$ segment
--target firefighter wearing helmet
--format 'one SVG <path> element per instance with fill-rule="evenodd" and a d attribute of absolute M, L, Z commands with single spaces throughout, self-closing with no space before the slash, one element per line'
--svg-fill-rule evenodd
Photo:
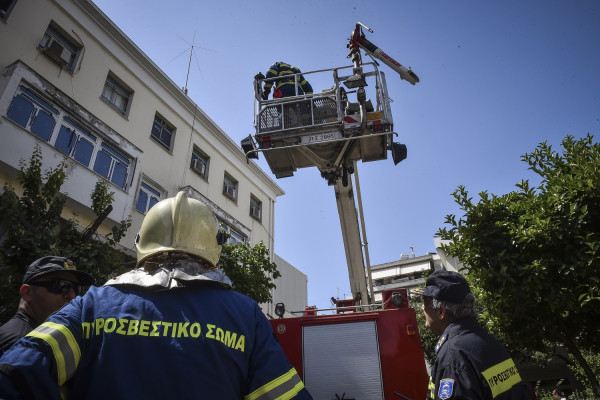
<path fill-rule="evenodd" d="M 232 290 L 230 280 L 217 266 L 223 240 L 216 217 L 206 205 L 180 192 L 176 196 L 157 203 L 146 215 L 136 240 L 137 260 L 136 268 L 109 281 L 103 287 L 93 287 L 83 296 L 75 299 L 7 351 L 0 360 L 0 398 L 61 398 L 67 386 L 69 398 L 133 398 L 156 399 L 172 398 L 249 399 L 312 399 L 274 337 L 269 323 L 256 302 Z"/>
<path fill-rule="evenodd" d="M 216 268 L 221 249 L 223 238 L 219 230 L 219 223 L 210 209 L 203 203 L 197 200 L 188 198 L 184 192 L 179 192 L 176 197 L 159 202 L 149 211 L 141 226 L 140 232 L 136 240 L 137 260 L 138 267 L 151 257 L 170 252 L 184 253 L 204 260 L 209 268 Z"/>

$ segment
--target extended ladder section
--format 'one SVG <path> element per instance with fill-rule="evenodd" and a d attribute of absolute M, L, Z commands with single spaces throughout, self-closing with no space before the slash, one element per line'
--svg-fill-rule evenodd
<path fill-rule="evenodd" d="M 360 305 L 369 305 L 369 293 L 366 278 L 368 274 L 365 273 L 365 264 L 363 256 L 363 242 L 361 238 L 359 227 L 359 222 L 356 207 L 355 193 L 353 189 L 352 180 L 349 178 L 348 183 L 345 187 L 341 180 L 337 180 L 334 186 L 343 239 L 345 246 L 345 250 L 351 291 L 355 299 L 360 293 Z"/>

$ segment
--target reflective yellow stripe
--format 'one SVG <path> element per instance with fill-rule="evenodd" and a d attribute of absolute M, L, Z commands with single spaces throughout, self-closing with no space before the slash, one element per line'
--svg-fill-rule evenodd
<path fill-rule="evenodd" d="M 257 389 L 253 392 L 243 397 L 246 400 L 287 400 L 293 398 L 305 386 L 301 380 L 293 367 L 290 371 Z"/>
<path fill-rule="evenodd" d="M 66 381 L 66 372 L 64 358 L 60 350 L 58 343 L 51 335 L 39 332 L 34 330 L 27 335 L 28 336 L 36 337 L 45 341 L 51 346 L 53 353 L 55 359 L 57 364 L 58 380 L 60 386 Z"/>
<path fill-rule="evenodd" d="M 38 338 L 46 342 L 51 347 L 57 367 L 58 381 L 58 385 L 63 385 L 66 381 L 72 377 L 79 363 L 81 356 L 81 351 L 79 346 L 72 333 L 69 329 L 62 325 L 51 322 L 45 322 L 37 328 L 26 335 Z"/>
<path fill-rule="evenodd" d="M 489 368 L 482 372 L 482 374 L 488 383 L 492 392 L 493 399 L 498 396 L 498 395 L 507 391 L 513 387 L 517 383 L 521 382 L 521 377 L 512 359 L 508 359 Z"/>
<path fill-rule="evenodd" d="M 433 400 L 435 397 L 435 384 L 433 381 L 433 380 L 432 376 L 429 376 L 428 393 L 428 397 Z"/>
<path fill-rule="evenodd" d="M 64 335 L 75 358 L 76 364 L 78 364 L 81 357 L 81 351 L 79 346 L 75 338 L 72 333 L 68 328 L 63 325 L 58 324 L 51 322 L 47 322 L 42 324 L 60 331 Z"/>
<path fill-rule="evenodd" d="M 274 400 L 289 400 L 291 399 L 298 394 L 298 392 L 304 388 L 304 385 L 302 381 L 299 381 L 294 387 Z"/>

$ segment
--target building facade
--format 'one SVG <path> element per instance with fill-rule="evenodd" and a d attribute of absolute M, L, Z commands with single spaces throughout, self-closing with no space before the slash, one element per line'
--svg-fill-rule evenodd
<path fill-rule="evenodd" d="M 425 272 L 431 272 L 442 269 L 458 272 L 465 268 L 456 258 L 449 255 L 443 250 L 442 246 L 449 244 L 449 240 L 442 240 L 441 237 L 436 235 L 433 238 L 436 253 L 431 252 L 422 256 L 415 256 L 414 252 L 410 255 L 406 254 L 402 254 L 399 260 L 377 265 L 371 266 L 371 272 L 374 289 L 374 297 L 376 302 L 381 302 L 382 298 L 382 291 L 403 288 L 409 290 L 425 286 L 426 277 Z"/>
<path fill-rule="evenodd" d="M 20 161 L 29 159 L 37 145 L 41 148 L 44 169 L 53 168 L 67 161 L 67 179 L 61 190 L 68 198 L 63 216 L 69 220 L 75 212 L 79 223 L 83 228 L 96 218 L 91 209 L 90 195 L 99 179 L 107 181 L 114 196 L 113 209 L 98 231 L 103 235 L 123 219 L 131 218 L 132 225 L 122 243 L 124 251 L 134 254 L 134 240 L 145 214 L 157 202 L 184 190 L 188 195 L 205 203 L 214 211 L 225 229 L 231 233 L 231 241 L 255 244 L 263 240 L 273 258 L 274 216 L 276 198 L 284 194 L 283 190 L 252 161 L 248 163 L 242 150 L 104 14 L 89 0 L 9 0 L 2 3 L 0 14 L 0 72 L 0 133 L 3 144 L 0 148 L 0 182 L 9 182 L 20 192 L 16 179 Z"/>
<path fill-rule="evenodd" d="M 442 269 L 442 264 L 438 253 L 429 253 L 422 256 L 416 256 L 402 255 L 399 260 L 377 265 L 371 266 L 371 274 L 373 282 L 373 290 L 375 302 L 382 302 L 382 292 L 385 290 L 404 289 L 408 290 L 424 286 L 425 282 L 424 272 L 432 271 L 438 269 Z"/>

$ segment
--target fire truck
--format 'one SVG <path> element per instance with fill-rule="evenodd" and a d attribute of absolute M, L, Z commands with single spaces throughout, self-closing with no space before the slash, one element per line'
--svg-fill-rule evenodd
<path fill-rule="evenodd" d="M 348 267 L 352 299 L 332 299 L 335 308 L 318 310 L 313 308 L 291 312 L 294 317 L 284 318 L 285 304 L 276 304 L 275 313 L 280 317 L 271 320 L 273 330 L 290 361 L 315 399 L 326 400 L 422 399 L 426 397 L 427 375 L 414 309 L 409 306 L 406 289 L 383 291 L 381 303 L 375 304 L 363 223 L 359 225 L 357 205 L 363 222 L 357 167 L 357 161 L 368 162 L 387 159 L 389 153 L 395 165 L 407 157 L 407 146 L 396 142 L 386 78 L 376 59 L 389 67 L 412 85 L 420 82 L 416 74 L 396 61 L 367 39 L 363 30 L 374 32 L 358 21 L 349 40 L 348 47 L 352 65 L 302 73 L 293 75 L 296 89 L 295 96 L 270 99 L 263 99 L 263 83 L 273 81 L 276 88 L 278 78 L 266 78 L 260 73 L 254 79 L 255 133 L 242 140 L 241 146 L 248 158 L 256 158 L 262 153 L 276 178 L 291 177 L 298 168 L 317 167 L 328 184 L 334 187 Z M 332 86 L 319 92 L 303 94 L 298 85 L 304 79 L 313 82 L 330 82 Z M 363 63 L 361 51 L 372 59 Z"/>

